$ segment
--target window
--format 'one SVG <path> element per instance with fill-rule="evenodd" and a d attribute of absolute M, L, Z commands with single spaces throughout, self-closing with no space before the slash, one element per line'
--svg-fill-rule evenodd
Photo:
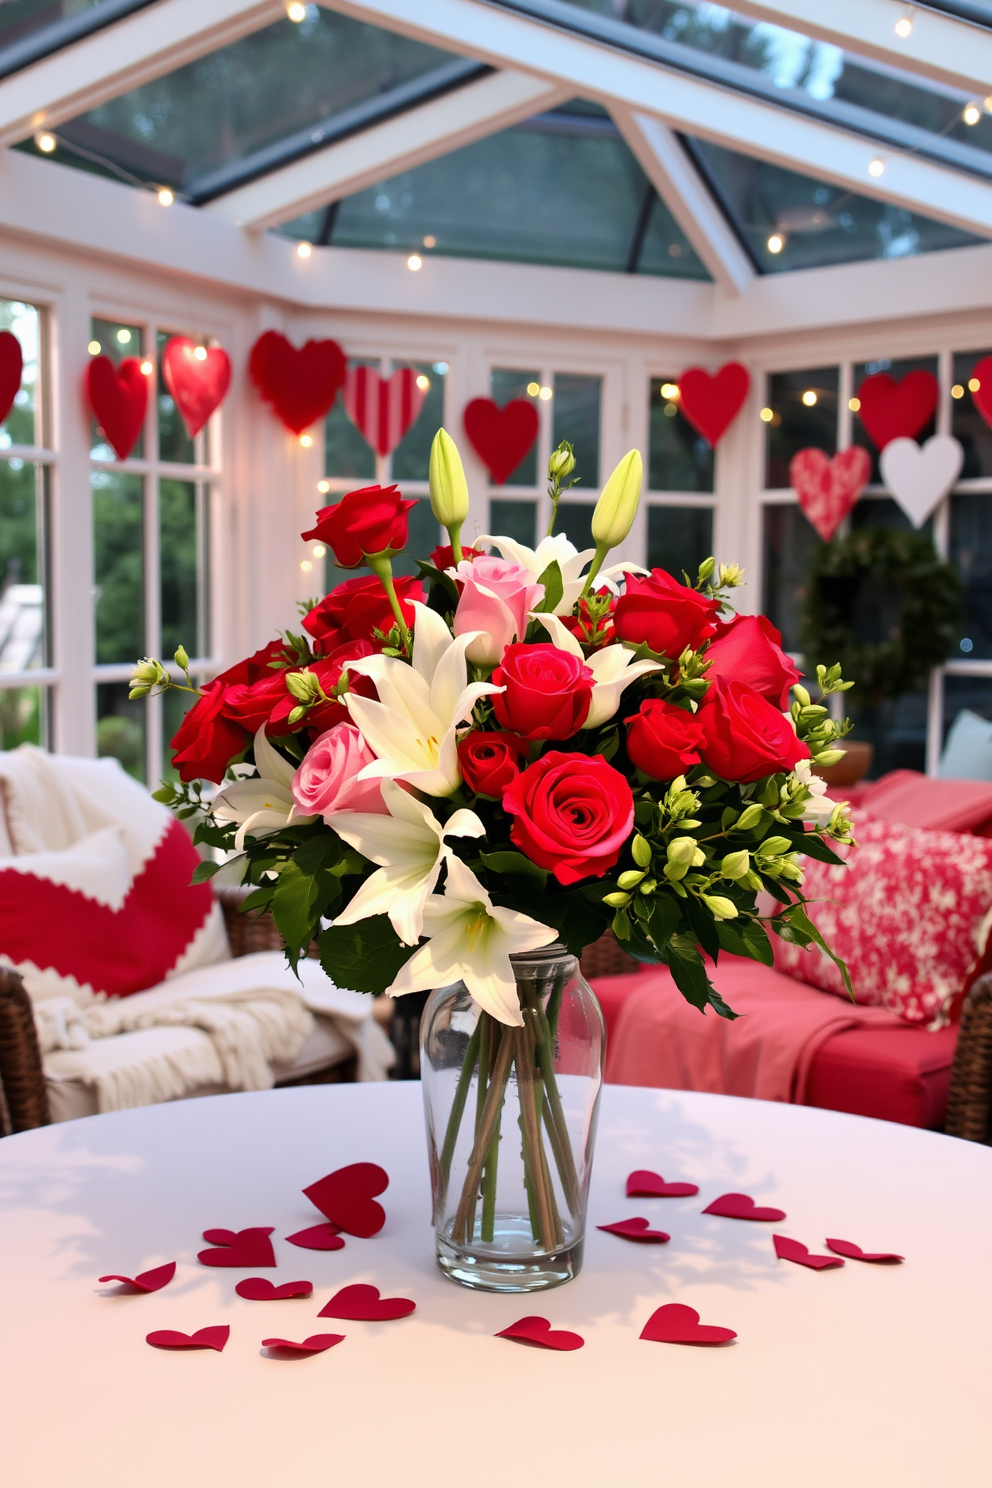
<path fill-rule="evenodd" d="M 650 491 L 695 492 L 712 492 L 714 488 L 714 452 L 708 441 L 699 434 L 684 416 L 679 406 L 678 386 L 674 376 L 651 379 L 649 391 L 649 421 L 648 486 Z"/>
<path fill-rule="evenodd" d="M 831 457 L 836 453 L 840 371 L 836 366 L 809 370 L 776 374 L 769 377 L 766 407 L 761 412 L 767 431 L 766 454 L 766 488 L 783 489 L 789 486 L 789 466 L 794 455 L 804 448 L 815 446 Z"/>

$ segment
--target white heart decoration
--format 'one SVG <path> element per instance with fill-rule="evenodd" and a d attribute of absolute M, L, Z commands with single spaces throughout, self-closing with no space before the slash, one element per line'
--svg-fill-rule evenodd
<path fill-rule="evenodd" d="M 921 447 L 912 438 L 900 437 L 889 442 L 880 455 L 880 468 L 885 485 L 916 527 L 920 527 L 954 484 L 962 468 L 964 453 L 960 442 L 951 436 L 938 434 L 932 437 Z"/>

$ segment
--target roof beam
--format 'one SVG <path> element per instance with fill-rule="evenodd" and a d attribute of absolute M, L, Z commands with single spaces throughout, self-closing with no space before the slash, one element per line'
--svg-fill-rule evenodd
<path fill-rule="evenodd" d="M 513 70 L 490 74 L 310 154 L 213 200 L 204 209 L 251 229 L 264 229 L 288 221 L 521 121 L 566 99 L 570 91 L 551 81 Z"/>

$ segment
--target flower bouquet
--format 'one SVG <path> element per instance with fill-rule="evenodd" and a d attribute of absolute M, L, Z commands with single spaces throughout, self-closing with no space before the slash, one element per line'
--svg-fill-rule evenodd
<path fill-rule="evenodd" d="M 550 459 L 551 528 L 535 549 L 495 534 L 460 543 L 469 497 L 457 448 L 442 429 L 431 447 L 431 505 L 450 542 L 418 562 L 419 578 L 394 578 L 391 560 L 406 546 L 408 508 L 396 487 L 356 490 L 321 511 L 305 538 L 326 543 L 343 569 L 369 568 L 305 607 L 301 625 L 196 690 L 181 647 L 172 673 L 155 659 L 138 663 L 130 696 L 179 685 L 199 694 L 172 742 L 179 782 L 155 793 L 186 818 L 196 816 L 195 840 L 227 853 L 223 874 L 251 887 L 243 911 L 271 910 L 293 966 L 316 938 L 322 967 L 337 984 L 370 993 L 436 992 L 424 1016 L 425 1077 L 439 1260 L 451 1274 L 477 1285 L 537 1286 L 564 1279 L 578 1268 L 602 1063 L 602 1019 L 575 959 L 608 928 L 638 961 L 667 964 L 680 993 L 703 1012 L 734 1018 L 706 972 L 723 951 L 772 964 L 771 934 L 830 952 L 804 910 L 802 856 L 839 863 L 829 843 L 851 840 L 845 808 L 830 801 L 812 767 L 834 763 L 846 725 L 831 718 L 824 698 L 847 687 L 836 668 L 818 667 L 815 703 L 766 618 L 733 613 L 727 597 L 742 582 L 741 570 L 705 561 L 694 580 L 605 561 L 629 534 L 641 494 L 641 456 L 632 450 L 612 473 L 592 513 L 593 548 L 581 552 L 553 530 L 558 501 L 575 464 L 565 444 Z M 201 881 L 221 868 L 207 861 L 196 872 Z M 776 902 L 777 913 L 760 913 L 759 897 Z M 516 1114 L 520 1152 L 507 1140 Z"/>

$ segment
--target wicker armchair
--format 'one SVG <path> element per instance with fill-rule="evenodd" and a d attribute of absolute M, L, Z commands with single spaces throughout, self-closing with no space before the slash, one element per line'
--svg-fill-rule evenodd
<path fill-rule="evenodd" d="M 17 972 L 0 965 L 0 1136 L 50 1124 L 50 1113 L 31 1001 Z"/>

